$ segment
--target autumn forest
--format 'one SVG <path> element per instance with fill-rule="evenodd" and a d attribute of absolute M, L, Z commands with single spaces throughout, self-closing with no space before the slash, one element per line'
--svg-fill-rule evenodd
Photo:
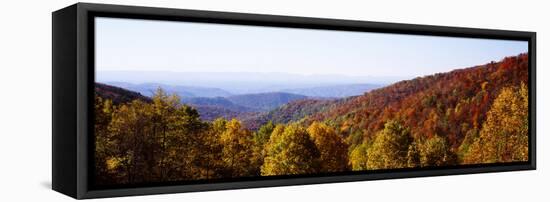
<path fill-rule="evenodd" d="M 250 98 L 242 96 L 213 97 L 197 99 L 171 93 L 170 89 L 159 87 L 148 96 L 131 87 L 97 82 L 95 87 L 94 124 L 95 137 L 95 181 L 97 185 L 111 185 L 182 181 L 231 179 L 264 176 L 299 175 L 408 168 L 427 168 L 445 166 L 528 161 L 529 145 L 529 125 L 528 54 L 521 54 L 504 58 L 500 61 L 404 80 L 385 86 L 353 86 L 363 92 L 358 95 L 345 95 L 333 98 L 321 98 L 316 94 L 305 96 L 301 94 L 304 90 L 287 93 L 256 94 Z"/>

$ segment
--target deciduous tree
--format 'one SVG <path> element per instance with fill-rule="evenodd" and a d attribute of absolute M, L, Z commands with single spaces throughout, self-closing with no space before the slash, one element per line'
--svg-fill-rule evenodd
<path fill-rule="evenodd" d="M 350 161 L 351 167 L 353 171 L 360 171 L 367 170 L 368 168 L 368 146 L 366 143 L 362 143 L 355 147 L 352 151 L 350 155 Z"/>
<path fill-rule="evenodd" d="M 467 153 L 464 159 L 464 163 L 484 163 L 505 162 L 524 161 L 528 160 L 528 89 L 524 83 L 517 87 L 506 87 L 501 90 L 498 96 L 494 101 L 487 115 L 487 120 L 484 122 L 478 138 L 474 142 Z"/>
<path fill-rule="evenodd" d="M 223 146 L 222 154 L 222 158 L 231 173 L 230 177 L 237 177 L 250 176 L 253 172 L 252 164 L 253 152 L 253 136 L 251 132 L 242 127 L 241 122 L 235 119 L 233 119 L 227 123 L 225 131 L 221 134 L 221 142 Z"/>
<path fill-rule="evenodd" d="M 286 175 L 299 174 L 316 173 L 319 169 L 319 152 L 307 131 L 301 126 L 296 124 L 292 124 L 285 127 L 280 125 L 276 126 L 266 147 L 266 156 L 264 160 L 264 163 L 261 168 L 261 174 L 265 176 L 272 175 Z"/>
<path fill-rule="evenodd" d="M 372 145 L 368 150 L 368 161 L 367 163 L 368 169 L 390 169 L 407 167 L 407 155 L 411 138 L 409 129 L 403 126 L 397 121 L 391 120 L 386 123 L 384 129 L 378 133 Z"/>
<path fill-rule="evenodd" d="M 347 157 L 348 148 L 347 144 L 343 141 L 342 137 L 337 134 L 334 129 L 322 123 L 317 122 L 313 122 L 308 128 L 307 130 L 320 153 L 320 162 L 321 166 L 320 171 L 323 172 L 340 172 L 344 171 L 348 169 L 348 155 Z"/>

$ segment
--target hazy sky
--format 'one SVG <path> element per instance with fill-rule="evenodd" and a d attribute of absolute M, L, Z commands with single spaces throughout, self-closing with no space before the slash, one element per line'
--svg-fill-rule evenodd
<path fill-rule="evenodd" d="M 425 75 L 497 61 L 506 56 L 516 55 L 528 50 L 528 42 L 518 41 L 495 40 L 371 33 L 359 32 L 266 27 L 161 21 L 106 18 L 96 18 L 96 71 L 117 71 L 121 70 L 142 71 L 212 72 L 281 72 L 307 75 L 318 74 L 338 74 L 350 76 L 389 76 L 412 77 Z"/>

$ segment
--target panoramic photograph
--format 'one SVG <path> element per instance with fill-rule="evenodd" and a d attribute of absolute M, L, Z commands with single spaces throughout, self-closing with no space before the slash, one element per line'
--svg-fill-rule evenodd
<path fill-rule="evenodd" d="M 96 185 L 130 185 L 172 182 L 190 183 L 203 181 L 255 179 L 272 176 L 287 177 L 358 173 L 367 174 L 376 170 L 448 168 L 454 166 L 523 162 L 529 161 L 529 75 L 528 41 L 522 41 L 414 35 L 256 26 L 95 17 L 95 26 L 94 181 Z"/>

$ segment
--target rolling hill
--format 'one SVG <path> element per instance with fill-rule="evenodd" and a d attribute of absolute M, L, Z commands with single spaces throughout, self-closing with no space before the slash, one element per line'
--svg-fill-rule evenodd
<path fill-rule="evenodd" d="M 413 136 L 418 137 L 430 137 L 436 135 L 444 135 L 455 150 L 459 146 L 467 133 L 479 130 L 486 119 L 487 112 L 496 97 L 503 87 L 518 86 L 523 83 L 528 85 L 528 57 L 526 53 L 513 57 L 508 57 L 499 62 L 493 62 L 483 65 L 436 74 L 398 82 L 392 85 L 374 90 L 364 95 L 348 99 L 323 111 L 314 114 L 307 118 L 306 124 L 315 121 L 324 121 L 329 122 L 337 128 L 340 133 L 347 137 L 352 144 L 358 144 L 366 139 L 372 138 L 374 134 L 383 129 L 385 123 L 391 120 L 397 120 L 410 129 Z"/>
<path fill-rule="evenodd" d="M 280 106 L 270 111 L 255 114 L 251 114 L 247 116 L 242 116 L 240 117 L 245 127 L 251 130 L 256 130 L 262 125 L 270 121 L 276 124 L 284 124 L 292 122 L 297 122 L 310 115 L 323 111 L 340 102 L 344 99 L 330 99 L 332 100 L 324 99 L 302 99 L 300 100 L 296 100 Z"/>
<path fill-rule="evenodd" d="M 292 101 L 308 98 L 305 96 L 287 93 L 261 93 L 259 94 L 246 94 L 235 96 L 231 96 L 226 98 L 222 97 L 180 97 L 182 103 L 189 105 L 197 109 L 201 115 L 201 118 L 205 120 L 210 121 L 220 117 L 228 119 L 234 118 L 245 119 L 253 119 L 250 117 L 257 117 L 261 114 L 266 114 L 261 112 L 266 112 Z M 152 101 L 150 97 L 142 95 L 141 93 L 123 88 L 100 83 L 96 83 L 96 92 L 101 98 L 114 100 L 115 104 L 127 103 L 135 99 L 139 99 L 148 102 Z M 129 84 L 129 86 L 135 89 L 137 85 Z M 173 91 L 165 90 L 168 94 L 173 93 Z M 139 88 L 143 90 L 147 88 Z M 152 86 L 148 85 L 141 85 L 144 86 Z"/>
<path fill-rule="evenodd" d="M 118 104 L 130 102 L 133 100 L 137 99 L 149 102 L 151 101 L 151 99 L 137 92 L 132 91 L 118 87 L 100 83 L 95 83 L 95 93 L 99 96 L 104 99 L 109 99 L 113 101 L 113 103 Z"/>
<path fill-rule="evenodd" d="M 296 94 L 279 92 L 275 92 L 271 93 L 245 94 L 225 97 L 234 104 L 254 109 L 256 111 L 268 111 L 280 106 L 288 103 L 295 100 L 304 99 L 308 97 L 306 96 Z"/>

